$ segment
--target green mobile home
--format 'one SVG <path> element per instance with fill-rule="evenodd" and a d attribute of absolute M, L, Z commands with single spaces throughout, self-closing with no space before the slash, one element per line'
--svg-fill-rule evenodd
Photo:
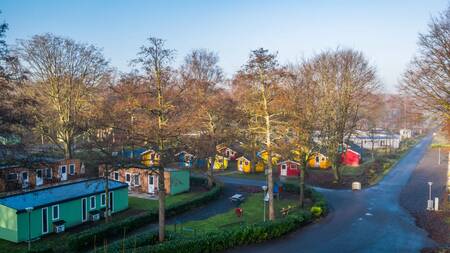
<path fill-rule="evenodd" d="M 71 183 L 63 184 L 55 186 L 0 198 L 0 239 L 16 242 L 26 241 L 30 238 L 32 239 L 41 237 L 49 233 L 62 231 L 66 228 L 72 227 L 88 221 L 98 219 L 102 211 L 106 210 L 105 180 L 101 179 L 92 179 Z M 109 199 L 108 204 L 111 208 L 111 212 L 117 212 L 128 208 L 128 185 L 126 184 L 114 181 L 109 181 Z"/>

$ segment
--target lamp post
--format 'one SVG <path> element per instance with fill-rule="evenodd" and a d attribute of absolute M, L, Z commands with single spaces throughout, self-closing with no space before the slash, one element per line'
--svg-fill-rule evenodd
<path fill-rule="evenodd" d="M 427 204 L 427 210 L 433 210 L 433 203 L 431 197 L 431 188 L 433 183 L 430 181 L 429 183 L 428 181 L 429 189 L 429 198 Z"/>
<path fill-rule="evenodd" d="M 264 202 L 263 214 L 264 218 L 263 219 L 265 223 L 266 219 L 266 193 L 268 188 L 265 184 L 263 187 L 262 185 L 263 193 L 264 193 L 263 196 L 263 204 Z"/>
<path fill-rule="evenodd" d="M 29 207 L 25 208 L 25 209 L 28 214 L 28 251 L 31 251 L 31 212 L 32 212 L 34 208 L 32 207 Z"/>

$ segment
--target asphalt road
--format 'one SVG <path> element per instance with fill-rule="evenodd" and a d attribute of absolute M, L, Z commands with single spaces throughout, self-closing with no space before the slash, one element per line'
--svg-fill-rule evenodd
<path fill-rule="evenodd" d="M 421 248 L 435 246 L 435 242 L 428 238 L 426 232 L 416 226 L 413 217 L 399 205 L 399 196 L 402 189 L 408 181 L 412 172 L 415 168 L 426 151 L 431 141 L 431 136 L 427 136 L 402 159 L 379 184 L 355 193 L 350 190 L 333 190 L 317 188 L 327 199 L 332 210 L 329 215 L 317 223 L 305 227 L 280 239 L 260 244 L 247 246 L 235 249 L 228 252 L 256 252 L 260 253 L 287 252 L 408 252 L 420 252 Z M 244 184 L 243 179 L 225 179 L 229 183 Z M 257 180 L 247 180 L 253 185 L 258 185 Z"/>

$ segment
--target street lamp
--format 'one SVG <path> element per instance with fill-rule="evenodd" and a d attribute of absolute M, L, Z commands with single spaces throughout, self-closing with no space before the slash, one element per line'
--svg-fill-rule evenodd
<path fill-rule="evenodd" d="M 433 210 L 433 202 L 431 198 L 431 188 L 433 183 L 430 181 L 429 183 L 428 181 L 429 189 L 429 198 L 427 204 L 427 210 Z"/>
<path fill-rule="evenodd" d="M 34 208 L 32 207 L 29 207 L 25 208 L 25 209 L 28 214 L 28 251 L 31 251 L 31 212 L 32 212 Z"/>
<path fill-rule="evenodd" d="M 263 193 L 263 201 L 264 205 L 263 212 L 264 217 L 263 219 L 265 223 L 266 220 L 266 201 L 267 203 L 266 197 L 266 193 L 268 188 L 265 184 L 263 187 L 262 185 Z"/>

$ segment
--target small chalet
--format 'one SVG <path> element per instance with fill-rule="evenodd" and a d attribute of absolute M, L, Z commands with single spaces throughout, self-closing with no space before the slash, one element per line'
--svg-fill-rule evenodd
<path fill-rule="evenodd" d="M 229 159 L 225 157 L 220 155 L 216 155 L 215 160 L 214 158 L 214 162 L 213 169 L 216 170 L 224 170 L 228 168 L 228 165 Z M 211 160 L 213 159 L 210 159 L 210 162 L 209 161 L 208 165 L 208 167 L 210 163 L 211 164 Z"/>
<path fill-rule="evenodd" d="M 236 160 L 238 156 L 238 151 L 227 146 L 223 144 L 218 144 L 216 148 L 218 154 L 230 160 Z"/>
<path fill-rule="evenodd" d="M 308 159 L 308 165 L 310 168 L 327 169 L 331 167 L 331 163 L 327 157 L 321 153 L 317 152 L 315 152 L 311 154 Z"/>
<path fill-rule="evenodd" d="M 147 167 L 159 165 L 160 156 L 156 151 L 152 149 L 148 149 L 140 154 L 141 158 L 141 162 Z"/>
<path fill-rule="evenodd" d="M 23 163 L 27 165 L 9 165 L 0 167 L 0 192 L 15 191 L 25 189 L 32 189 L 38 187 L 79 179 L 85 177 L 85 166 L 77 159 L 64 159 L 60 160 L 52 159 L 41 159 Z"/>
<path fill-rule="evenodd" d="M 105 187 L 106 182 L 102 179 L 91 179 L 52 186 L 7 196 L 0 198 L 0 239 L 7 240 L 13 242 L 20 242 L 37 239 L 51 233 L 63 233 L 65 229 L 76 226 L 89 221 L 95 221 L 104 215 L 107 209 L 112 213 L 121 211 L 128 208 L 128 195 L 127 184 L 112 181 L 108 181 L 109 197 L 106 199 Z"/>
<path fill-rule="evenodd" d="M 257 151 L 257 156 L 262 159 L 264 163 L 267 163 L 268 159 L 268 152 L 266 150 L 262 150 L 258 152 Z M 281 155 L 278 154 L 274 152 L 272 152 L 272 164 L 277 164 L 280 159 L 281 161 Z"/>
<path fill-rule="evenodd" d="M 299 176 L 301 172 L 300 169 L 300 164 L 296 162 L 289 160 L 288 160 L 278 163 L 278 168 L 279 174 L 280 176 L 289 177 L 295 177 Z"/>
<path fill-rule="evenodd" d="M 241 156 L 236 159 L 237 163 L 237 167 L 238 171 L 240 171 L 246 173 L 250 173 L 251 171 L 251 161 L 247 158 L 245 156 Z"/>
<path fill-rule="evenodd" d="M 341 155 L 341 163 L 344 165 L 355 167 L 357 167 L 360 165 L 361 159 L 361 155 L 357 152 L 350 148 L 346 148 Z"/>
<path fill-rule="evenodd" d="M 140 165 L 130 165 L 110 172 L 110 179 L 128 184 L 130 192 L 131 191 L 142 193 L 147 193 L 151 195 L 157 195 L 159 188 L 158 181 L 159 177 L 158 172 L 158 168 L 152 167 L 147 167 Z M 167 168 L 164 169 L 165 190 L 167 194 L 174 195 L 191 190 L 190 189 L 190 172 L 187 170 L 182 170 Z M 104 167 L 102 164 L 99 168 L 99 176 L 104 177 Z"/>
<path fill-rule="evenodd" d="M 194 159 L 194 155 L 191 154 L 185 151 L 178 152 L 180 153 L 175 154 L 175 158 L 176 157 L 179 164 L 180 165 L 183 167 L 192 167 L 193 165 Z"/>
<path fill-rule="evenodd" d="M 400 145 L 400 135 L 395 134 L 391 134 L 391 133 L 385 130 L 380 129 L 376 129 L 371 131 L 363 131 L 357 130 L 349 139 L 349 140 L 363 149 L 367 149 L 371 150 L 373 149 L 392 148 L 397 149 Z"/>

